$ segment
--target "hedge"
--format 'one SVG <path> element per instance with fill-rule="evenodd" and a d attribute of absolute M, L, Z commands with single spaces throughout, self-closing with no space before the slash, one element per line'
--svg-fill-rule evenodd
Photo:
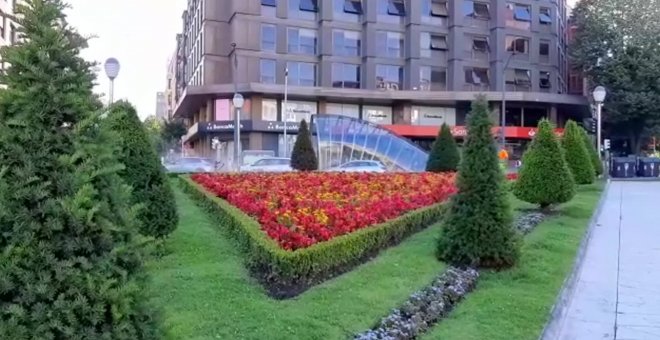
<path fill-rule="evenodd" d="M 222 229 L 230 233 L 245 256 L 246 265 L 250 271 L 267 289 L 270 295 L 277 298 L 289 298 L 301 293 L 311 286 L 343 273 L 375 256 L 378 252 L 439 221 L 445 213 L 445 203 L 440 203 L 413 211 L 387 222 L 353 232 L 306 248 L 293 251 L 284 250 L 263 232 L 258 222 L 226 201 L 210 193 L 186 175 L 181 175 L 180 182 L 183 190 L 214 217 Z"/>

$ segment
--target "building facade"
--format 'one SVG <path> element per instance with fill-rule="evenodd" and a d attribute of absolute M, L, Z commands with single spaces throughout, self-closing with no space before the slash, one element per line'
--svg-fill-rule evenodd
<path fill-rule="evenodd" d="M 155 114 L 157 118 L 164 120 L 168 119 L 167 110 L 167 101 L 166 92 L 156 92 L 156 97 Z"/>
<path fill-rule="evenodd" d="M 18 38 L 16 29 L 17 25 L 11 18 L 15 12 L 15 7 L 17 2 L 20 2 L 20 0 L 7 0 L 3 1 L 0 1 L 0 46 L 10 45 L 16 42 Z M 3 61 L 0 65 L 0 68 L 4 69 L 5 65 Z"/>
<path fill-rule="evenodd" d="M 176 53 L 173 53 L 168 62 L 168 65 L 166 75 L 165 99 L 166 101 L 166 119 L 168 120 L 172 119 L 173 112 L 177 102 L 176 91 L 176 75 L 177 57 Z"/>
<path fill-rule="evenodd" d="M 231 101 L 234 92 L 240 92 L 246 99 L 241 115 L 243 150 L 271 150 L 281 155 L 285 143 L 293 143 L 298 122 L 320 113 L 337 114 L 364 120 L 377 124 L 424 147 L 429 147 L 442 123 L 450 125 L 458 139 L 465 134 L 464 124 L 471 102 L 479 92 L 491 102 L 493 122 L 499 126 L 502 97 L 506 98 L 505 131 L 509 147 L 516 155 L 531 137 L 539 120 L 546 117 L 561 127 L 567 119 L 580 119 L 589 112 L 585 96 L 568 94 L 567 21 L 565 0 L 247 0 L 190 0 L 183 16 L 182 33 L 177 36 L 176 105 L 173 117 L 186 118 L 191 126 L 184 142 L 200 156 L 214 156 L 210 141 L 217 137 L 231 150 L 234 112 Z M 283 133 L 285 119 L 289 133 L 285 142 Z M 284 105 L 285 86 L 287 90 L 287 110 Z"/>

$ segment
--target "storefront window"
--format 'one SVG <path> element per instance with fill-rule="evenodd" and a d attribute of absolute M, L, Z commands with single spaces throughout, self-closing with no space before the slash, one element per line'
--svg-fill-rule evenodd
<path fill-rule="evenodd" d="M 359 118 L 359 105 L 347 104 L 331 103 L 326 104 L 326 113 L 331 114 L 335 114 L 355 118 Z"/>
<path fill-rule="evenodd" d="M 411 121 L 413 125 L 428 125 L 439 126 L 445 123 L 450 126 L 456 125 L 456 109 L 447 107 L 434 107 L 412 106 Z"/>
<path fill-rule="evenodd" d="M 379 124 L 383 124 L 387 125 L 392 124 L 392 107 L 368 106 L 363 106 L 363 119 L 373 123 Z"/>
<path fill-rule="evenodd" d="M 262 120 L 267 121 L 277 121 L 277 115 L 278 111 L 277 104 L 277 100 L 269 99 L 266 99 L 262 100 Z"/>
<path fill-rule="evenodd" d="M 300 122 L 304 119 L 309 124 L 311 120 L 311 116 L 317 113 L 317 102 L 293 101 L 288 101 L 288 110 L 282 110 L 283 117 L 282 121 L 296 122 Z M 284 102 L 282 102 L 282 106 L 284 107 Z"/>

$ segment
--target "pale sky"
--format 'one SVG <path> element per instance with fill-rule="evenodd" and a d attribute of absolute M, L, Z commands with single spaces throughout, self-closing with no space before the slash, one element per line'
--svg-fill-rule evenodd
<path fill-rule="evenodd" d="M 156 92 L 165 90 L 168 59 L 173 55 L 176 45 L 175 36 L 182 28 L 181 15 L 186 6 L 187 0 L 67 0 L 72 7 L 69 11 L 69 22 L 85 35 L 94 35 L 98 37 L 90 41 L 90 48 L 83 52 L 85 58 L 102 63 L 109 57 L 115 57 L 120 61 L 121 70 L 115 82 L 115 99 L 127 99 L 136 106 L 141 118 L 155 114 L 156 100 Z M 109 83 L 102 71 L 98 78 L 97 92 L 107 94 Z M 578 0 L 568 0 L 569 6 L 573 6 Z"/>
<path fill-rule="evenodd" d="M 122 66 L 115 83 L 115 100 L 126 99 L 133 103 L 137 108 L 141 118 L 155 114 L 156 102 L 156 92 L 165 90 L 168 59 L 173 55 L 176 45 L 175 36 L 182 28 L 181 15 L 186 6 L 186 0 L 67 0 L 72 7 L 68 12 L 70 25 L 77 27 L 83 35 L 94 35 L 98 37 L 90 41 L 90 48 L 83 52 L 84 58 L 102 63 L 109 57 L 116 57 Z M 103 71 L 98 76 L 97 92 L 108 94 L 109 83 Z"/>

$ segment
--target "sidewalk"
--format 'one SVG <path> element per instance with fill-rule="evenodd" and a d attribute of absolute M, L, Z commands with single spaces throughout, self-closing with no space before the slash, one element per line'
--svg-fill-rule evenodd
<path fill-rule="evenodd" d="M 606 339 L 617 340 L 660 339 L 660 182 L 611 182 L 602 209 L 591 234 L 573 292 L 565 306 L 565 314 L 552 322 L 557 330 L 553 335 L 546 334 L 545 340 L 595 340 Z"/>

